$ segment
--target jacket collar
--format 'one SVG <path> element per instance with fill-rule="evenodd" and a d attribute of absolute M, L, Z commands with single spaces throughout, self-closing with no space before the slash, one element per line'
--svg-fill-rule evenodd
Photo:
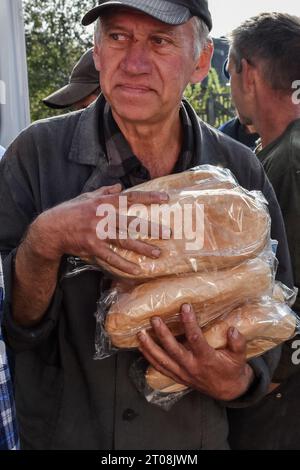
<path fill-rule="evenodd" d="M 99 165 L 99 160 L 108 162 L 107 157 L 100 141 L 100 131 L 106 102 L 104 97 L 101 93 L 97 100 L 84 110 L 78 112 L 80 115 L 74 134 L 69 154 L 68 159 L 76 163 L 95 166 Z M 184 107 L 192 123 L 194 137 L 195 153 L 198 153 L 199 149 L 201 148 L 202 138 L 201 126 L 197 115 L 191 105 L 185 100 L 183 100 Z"/>
<path fill-rule="evenodd" d="M 104 110 L 106 102 L 104 96 L 100 95 L 98 99 L 91 105 L 83 111 L 79 111 L 79 118 L 75 130 L 68 158 L 69 160 L 78 164 L 94 166 L 94 169 L 81 192 L 93 191 L 102 186 L 107 186 L 122 182 L 121 180 L 125 173 L 131 172 L 130 168 L 126 168 L 121 165 L 117 167 L 109 164 L 108 158 L 102 146 L 101 141 L 105 138 L 100 136 L 103 131 L 103 122 Z M 202 135 L 201 122 L 194 110 L 188 102 L 184 100 L 183 104 L 185 111 L 188 115 L 192 125 L 194 142 L 193 158 L 187 166 L 191 167 L 199 165 L 201 157 L 204 149 L 202 148 L 203 140 Z"/>
<path fill-rule="evenodd" d="M 99 160 L 107 160 L 100 141 L 100 137 L 101 115 L 103 115 L 102 111 L 105 103 L 104 97 L 100 95 L 97 100 L 84 110 L 78 112 L 80 115 L 74 134 L 68 158 L 71 161 L 80 164 L 95 166 L 99 165 Z"/>

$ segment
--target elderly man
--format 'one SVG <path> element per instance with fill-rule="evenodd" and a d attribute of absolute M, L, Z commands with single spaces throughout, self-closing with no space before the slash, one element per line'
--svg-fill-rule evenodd
<path fill-rule="evenodd" d="M 300 288 L 300 209 L 300 102 L 297 91 L 300 75 L 300 18 L 280 13 L 265 13 L 248 20 L 232 32 L 228 70 L 231 77 L 232 96 L 242 122 L 246 125 L 254 125 L 261 137 L 261 144 L 257 150 L 257 154 L 275 190 L 283 215 L 286 228 L 296 287 Z M 248 410 L 231 413 L 232 422 L 232 442 L 235 447 L 257 449 L 300 449 L 299 427 L 300 423 L 300 412 L 298 402 L 300 381 L 299 336 L 284 345 L 282 358 L 274 376 L 274 382 L 284 382 L 280 388 L 272 386 L 273 392 L 254 408 Z M 300 311 L 300 296 L 298 295 L 294 309 L 299 315 Z"/>
<path fill-rule="evenodd" d="M 36 123 L 20 135 L 9 149 L 1 166 L 0 221 L 1 230 L 0 249 L 5 256 L 4 265 L 7 295 L 4 323 L 8 340 L 17 352 L 16 369 L 16 397 L 23 449 L 228 449 L 225 401 L 228 406 L 246 406 L 258 400 L 265 394 L 279 355 L 277 350 L 246 364 L 244 340 L 236 329 L 229 329 L 227 349 L 216 352 L 205 343 L 189 305 L 183 306 L 181 313 L 189 347 L 181 350 L 164 324 L 157 317 L 152 325 L 161 340 L 160 347 L 146 335 L 140 335 L 140 349 L 151 363 L 194 390 L 167 413 L 147 403 L 128 378 L 129 367 L 138 356 L 138 352 L 122 352 L 102 361 L 93 361 L 96 303 L 104 287 L 104 275 L 92 270 L 67 279 L 62 276 L 68 267 L 68 254 L 79 256 L 95 256 L 127 273 L 139 273 L 139 267 L 116 255 L 110 244 L 116 244 L 153 258 L 161 255 L 150 245 L 134 239 L 100 240 L 96 237 L 97 207 L 103 203 L 118 205 L 120 183 L 125 189 L 152 178 L 182 171 L 200 164 L 208 163 L 230 168 L 244 188 L 262 190 L 268 200 L 272 221 L 272 236 L 279 241 L 279 279 L 288 284 L 292 284 L 290 264 L 281 214 L 274 194 L 261 166 L 247 149 L 200 121 L 189 104 L 181 99 L 187 83 L 201 81 L 209 71 L 212 48 L 208 35 L 212 25 L 206 0 L 124 0 L 103 2 L 84 16 L 83 23 L 88 24 L 97 20 L 94 53 L 95 64 L 100 73 L 102 96 L 84 111 Z M 157 203 L 168 200 L 167 194 L 130 192 L 128 202 Z"/>

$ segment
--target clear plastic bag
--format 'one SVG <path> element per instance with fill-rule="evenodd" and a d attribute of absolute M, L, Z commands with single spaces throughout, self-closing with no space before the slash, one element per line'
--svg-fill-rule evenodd
<path fill-rule="evenodd" d="M 170 239 L 146 238 L 152 245 L 160 249 L 161 255 L 155 260 L 124 249 L 111 245 L 110 249 L 123 258 L 139 266 L 140 274 L 134 276 L 124 273 L 102 261 L 98 260 L 104 269 L 121 278 L 141 279 L 145 280 L 188 273 L 221 269 L 236 265 L 248 259 L 253 258 L 266 248 L 270 238 L 270 217 L 263 198 L 256 193 L 248 192 L 238 187 L 233 189 L 215 189 L 201 190 L 194 188 L 169 191 L 169 203 L 157 206 L 157 211 L 153 210 L 153 206 L 145 206 L 141 214 L 140 206 L 132 206 L 127 210 L 126 215 L 133 218 L 137 217 L 150 222 L 154 222 L 156 227 L 160 224 L 172 231 Z"/>
<path fill-rule="evenodd" d="M 292 289 L 288 287 L 282 283 L 278 281 L 277 280 L 274 286 L 273 293 L 272 297 L 275 301 L 287 304 L 289 307 L 293 307 L 293 306 L 296 301 L 296 300 L 298 293 L 298 288 L 295 287 Z"/>
<path fill-rule="evenodd" d="M 182 304 L 191 302 L 201 327 L 221 315 L 244 303 L 272 293 L 275 273 L 272 253 L 268 252 L 265 257 L 256 258 L 229 269 L 154 280 L 134 287 L 127 287 L 121 291 L 122 284 L 117 285 L 110 291 L 102 296 L 99 302 L 96 316 L 97 324 L 96 347 L 96 358 L 101 359 L 111 355 L 119 348 L 128 349 L 138 347 L 137 333 L 145 329 L 152 335 L 150 320 L 152 316 L 158 316 L 163 319 L 175 336 L 180 336 L 183 332 L 179 313 Z"/>
<path fill-rule="evenodd" d="M 229 169 L 224 168 L 211 165 L 201 165 L 180 173 L 168 175 L 151 180 L 124 191 L 125 194 L 133 190 L 142 191 L 165 191 L 176 190 L 184 188 L 190 188 L 197 185 L 198 189 L 206 190 L 207 189 L 231 189 L 238 186 L 238 182 Z"/>
<path fill-rule="evenodd" d="M 136 361 L 132 364 L 129 370 L 129 375 L 133 383 L 141 395 L 143 395 L 148 402 L 161 408 L 168 411 L 180 400 L 186 395 L 193 390 L 183 386 L 181 387 L 173 382 L 171 385 L 172 391 L 167 387 L 164 389 L 160 390 L 153 388 L 148 384 L 146 376 L 147 372 L 149 368 L 147 361 L 141 357 Z"/>
<path fill-rule="evenodd" d="M 146 239 L 161 250 L 160 258 L 154 260 L 111 244 L 110 249 L 125 259 L 138 265 L 142 272 L 137 276 L 133 276 L 120 271 L 99 259 L 87 258 L 81 261 L 73 257 L 74 264 L 78 265 L 69 270 L 67 276 L 78 274 L 85 269 L 97 269 L 106 271 L 121 278 L 146 280 L 166 276 L 220 269 L 236 265 L 247 259 L 254 257 L 264 249 L 269 241 L 270 229 L 270 218 L 265 200 L 262 194 L 255 191 L 249 192 L 240 187 L 229 170 L 206 165 L 185 172 L 156 179 L 130 189 L 130 191 L 163 190 L 168 192 L 170 199 L 169 203 L 154 207 L 129 206 L 119 210 L 119 214 L 153 222 L 156 228 L 160 224 L 171 229 L 171 239 L 160 239 L 151 232 L 148 237 L 138 235 L 139 227 L 136 227 L 135 237 Z M 126 197 L 127 190 L 121 194 Z"/>
<path fill-rule="evenodd" d="M 290 339 L 296 334 L 299 328 L 299 319 L 287 304 L 277 302 L 272 299 L 262 299 L 261 303 L 250 303 L 240 306 L 229 313 L 220 317 L 216 320 L 206 326 L 203 330 L 204 335 L 209 344 L 216 349 L 220 349 L 226 347 L 227 341 L 227 332 L 230 327 L 235 327 L 246 338 L 247 344 L 247 359 L 261 355 L 265 352 Z"/>
<path fill-rule="evenodd" d="M 253 302 L 245 304 L 211 322 L 202 329 L 204 336 L 211 347 L 218 349 L 225 348 L 227 343 L 227 332 L 230 327 L 234 327 L 238 329 L 240 333 L 244 335 L 247 343 L 247 360 L 261 355 L 298 334 L 300 330 L 300 319 L 291 309 L 288 304 L 290 301 L 290 296 L 293 291 L 280 283 L 275 287 L 278 292 L 282 288 L 281 298 L 288 294 L 286 298 L 287 303 L 277 301 L 273 298 L 264 297 L 258 302 Z M 178 384 L 168 377 L 160 373 L 150 365 L 145 372 L 145 385 L 144 389 L 147 394 L 147 401 L 151 396 L 156 404 L 156 396 L 165 395 L 165 402 L 172 398 L 173 393 L 183 393 L 189 390 L 185 385 Z"/>
<path fill-rule="evenodd" d="M 89 271 L 96 271 L 100 272 L 105 270 L 98 265 L 94 264 L 87 264 L 87 261 L 75 256 L 70 255 L 66 257 L 66 261 L 65 268 L 63 272 L 62 279 L 66 279 L 74 277 L 79 275 L 84 272 Z"/>

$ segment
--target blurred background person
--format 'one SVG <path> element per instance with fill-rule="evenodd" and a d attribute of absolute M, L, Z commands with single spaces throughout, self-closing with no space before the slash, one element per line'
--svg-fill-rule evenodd
<path fill-rule="evenodd" d="M 300 288 L 300 102 L 293 99 L 294 91 L 293 84 L 300 78 L 300 17 L 279 13 L 263 13 L 246 21 L 232 32 L 228 67 L 231 78 L 231 87 L 232 97 L 241 121 L 245 125 L 253 125 L 261 137 L 260 144 L 255 152 L 273 186 L 284 218 L 296 287 Z M 300 409 L 299 404 L 300 382 L 300 335 L 283 345 L 281 360 L 273 378 L 274 383 L 270 389 L 271 393 L 255 406 L 244 410 L 228 410 L 231 427 L 231 446 L 235 449 L 263 449 L 285 450 L 300 449 Z M 300 297 L 299 293 L 293 309 L 299 316 L 300 312 Z"/>
<path fill-rule="evenodd" d="M 240 121 L 238 113 L 238 109 L 236 112 L 237 116 L 231 119 L 221 126 L 219 130 L 229 136 L 235 140 L 239 141 L 253 150 L 256 148 L 259 135 L 256 131 L 253 125 L 245 124 Z M 227 80 L 230 81 L 230 75 L 228 71 L 228 57 L 223 66 L 223 73 Z"/>
<path fill-rule="evenodd" d="M 77 110 L 86 108 L 90 104 L 99 96 L 101 90 L 99 86 L 99 72 L 95 69 L 93 57 L 93 47 L 83 54 L 74 67 L 69 79 L 69 83 L 62 88 L 54 92 L 43 100 L 43 103 L 47 106 L 54 109 L 59 109 L 72 108 L 72 110 Z"/>
<path fill-rule="evenodd" d="M 234 139 L 242 143 L 248 147 L 253 150 L 256 148 L 258 139 L 259 139 L 259 134 L 256 133 L 254 127 L 250 125 L 245 125 L 241 123 L 238 117 L 235 117 L 221 126 L 219 129 L 220 131 Z"/>

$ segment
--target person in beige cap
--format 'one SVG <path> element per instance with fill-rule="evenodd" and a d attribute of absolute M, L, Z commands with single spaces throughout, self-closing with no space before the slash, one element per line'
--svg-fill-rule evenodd
<path fill-rule="evenodd" d="M 74 110 L 84 109 L 98 97 L 101 90 L 99 84 L 99 74 L 95 67 L 93 57 L 93 48 L 91 48 L 84 53 L 74 67 L 69 79 L 69 83 L 62 88 L 54 92 L 44 99 L 43 98 L 43 103 L 50 108 L 57 109 L 71 108 Z"/>

